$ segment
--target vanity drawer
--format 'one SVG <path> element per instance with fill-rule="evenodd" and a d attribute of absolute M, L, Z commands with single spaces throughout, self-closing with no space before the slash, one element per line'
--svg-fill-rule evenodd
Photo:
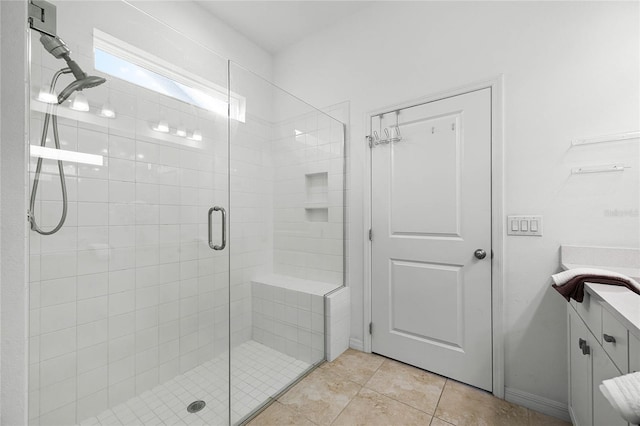
<path fill-rule="evenodd" d="M 582 303 L 578 303 L 572 300 L 572 305 L 575 307 L 576 311 L 599 342 L 602 343 L 602 308 L 598 301 L 585 291 L 584 298 Z"/>
<path fill-rule="evenodd" d="M 640 339 L 633 335 L 634 334 L 629 333 L 629 372 L 640 372 Z"/>
<path fill-rule="evenodd" d="M 629 351 L 628 330 L 619 322 L 614 318 L 612 314 L 605 309 L 602 309 L 602 345 L 604 349 L 619 370 L 624 374 L 628 373 L 629 359 Z"/>

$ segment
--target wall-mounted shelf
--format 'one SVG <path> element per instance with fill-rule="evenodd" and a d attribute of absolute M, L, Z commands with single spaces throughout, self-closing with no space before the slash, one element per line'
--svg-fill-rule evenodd
<path fill-rule="evenodd" d="M 623 172 L 626 168 L 630 168 L 622 164 L 609 164 L 607 165 L 599 165 L 579 167 L 571 169 L 571 174 L 581 174 L 598 173 L 619 172 Z"/>
<path fill-rule="evenodd" d="M 328 172 L 305 174 L 306 195 L 305 212 L 306 221 L 310 222 L 328 222 Z"/>
<path fill-rule="evenodd" d="M 636 139 L 640 139 L 640 131 L 633 131 L 631 132 L 626 132 L 617 134 L 607 135 L 589 138 L 577 139 L 572 141 L 570 145 L 575 146 L 594 144 L 623 141 L 627 140 Z"/>
<path fill-rule="evenodd" d="M 315 203 L 311 202 L 309 203 L 305 203 L 304 206 L 305 209 L 319 209 L 323 208 L 327 210 L 328 206 L 327 202 L 321 202 Z"/>
<path fill-rule="evenodd" d="M 305 217 L 308 222 L 328 222 L 328 208 L 324 207 L 315 208 L 311 208 L 305 207 Z"/>

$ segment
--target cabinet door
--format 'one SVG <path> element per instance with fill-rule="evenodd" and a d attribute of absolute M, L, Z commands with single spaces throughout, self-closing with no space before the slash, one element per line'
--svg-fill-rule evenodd
<path fill-rule="evenodd" d="M 640 371 L 640 339 L 630 333 L 629 334 L 629 372 L 636 372 Z"/>
<path fill-rule="evenodd" d="M 595 297 L 585 291 L 583 302 L 574 304 L 576 311 L 585 323 L 587 327 L 600 343 L 602 343 L 602 306 Z"/>
<path fill-rule="evenodd" d="M 592 348 L 593 368 L 593 422 L 594 426 L 627 426 L 627 422 L 617 413 L 599 389 L 600 384 L 605 380 L 622 375 L 603 349 L 597 345 Z"/>
<path fill-rule="evenodd" d="M 593 338 L 585 325 L 571 306 L 568 307 L 569 317 L 569 405 L 575 426 L 593 426 L 592 411 L 592 360 L 590 354 L 585 354 L 580 347 L 580 339 L 584 340 L 588 346 L 593 346 Z"/>
<path fill-rule="evenodd" d="M 619 322 L 614 317 L 611 313 L 603 308 L 602 317 L 602 345 L 604 350 L 614 363 L 617 368 L 624 374 L 628 373 L 629 357 L 628 359 L 629 350 L 627 329 Z"/>

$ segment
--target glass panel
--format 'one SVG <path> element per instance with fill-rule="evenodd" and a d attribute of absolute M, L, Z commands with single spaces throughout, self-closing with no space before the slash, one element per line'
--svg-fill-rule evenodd
<path fill-rule="evenodd" d="M 230 67 L 230 91 L 243 94 L 246 100 L 245 122 L 230 121 L 231 289 L 231 419 L 233 424 L 239 423 L 302 375 L 325 359 L 325 294 L 343 286 L 344 132 L 342 123 L 319 111 L 257 76 L 232 63 Z"/>
<path fill-rule="evenodd" d="M 66 67 L 64 46 L 54 40 L 46 40 L 47 50 L 34 30 L 31 35 L 31 160 L 29 166 L 31 182 L 38 181 L 32 212 L 33 224 L 46 233 L 56 228 L 66 210 L 65 222 L 51 235 L 30 232 L 30 345 L 29 424 L 49 425 L 96 424 L 98 418 L 102 424 L 192 424 L 225 425 L 229 423 L 229 250 L 213 251 L 208 244 L 207 212 L 215 205 L 228 208 L 227 61 L 124 2 L 57 2 L 58 34 L 71 50 L 70 56 L 89 75 L 107 79 L 89 79 L 63 71 L 53 91 L 50 84 L 57 71 Z M 104 74 L 94 69 L 95 53 L 95 31 L 126 43 L 128 56 Z M 221 244 L 221 214 L 213 212 L 213 244 Z M 196 413 L 189 413 L 186 406 L 200 399 L 207 405 Z M 234 98 L 234 109 L 241 113 L 241 96 Z M 142 63 L 158 65 L 145 74 Z M 126 79 L 126 66 L 138 77 Z M 63 179 L 56 159 L 63 160 Z M 58 107 L 50 103 L 68 96 Z M 43 127 L 48 127 L 42 149 Z M 61 182 L 67 190 L 63 198 Z"/>

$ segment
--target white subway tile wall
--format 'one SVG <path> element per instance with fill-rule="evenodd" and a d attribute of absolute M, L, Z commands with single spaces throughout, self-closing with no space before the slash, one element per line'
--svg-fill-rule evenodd
<path fill-rule="evenodd" d="M 103 156 L 103 166 L 66 162 L 64 167 L 69 198 L 67 219 L 62 229 L 52 236 L 30 235 L 31 290 L 29 419 L 31 424 L 74 424 L 138 395 L 228 351 L 228 252 L 214 252 L 208 247 L 206 213 L 213 204 L 228 205 L 227 146 L 226 120 L 192 107 L 110 77 L 105 85 L 85 91 L 93 111 L 80 113 L 63 106 L 57 107 L 61 148 Z M 35 209 L 38 222 L 46 231 L 57 224 L 62 208 L 57 163 L 45 159 Z M 201 143 L 152 131 L 150 126 L 163 115 L 192 129 L 197 128 L 204 134 Z M 32 66 L 34 95 L 62 64 L 46 55 L 34 55 Z M 39 145 L 46 105 L 33 99 L 31 117 L 31 144 Z M 96 110 L 108 98 L 116 111 L 116 119 L 98 118 Z M 237 276 L 249 275 L 244 259 L 232 273 L 234 284 Z M 250 338 L 250 308 L 243 322 L 243 341 Z M 91 42 L 89 35 L 81 33 L 70 35 L 70 40 Z M 75 55 L 81 64 L 92 64 L 92 58 Z M 36 160 L 31 158 L 30 175 L 33 182 Z M 47 146 L 53 147 L 53 131 L 49 129 Z M 245 167 L 238 167 L 238 180 L 247 173 Z M 34 50 L 41 49 L 38 40 L 33 39 Z M 240 298 L 233 303 L 249 305 Z"/>
<path fill-rule="evenodd" d="M 319 301 L 302 293 L 290 299 L 279 324 L 265 330 L 262 320 L 269 315 L 269 304 L 252 289 L 251 280 L 258 273 L 269 272 L 341 285 L 343 281 L 343 125 L 317 112 L 274 124 L 248 114 L 246 123 L 231 121 L 231 146 L 227 144 L 227 119 L 110 77 L 106 84 L 85 91 L 92 109 L 88 113 L 73 111 L 63 105 L 57 108 L 61 149 L 103 156 L 103 166 L 64 162 L 69 203 L 65 224 L 59 232 L 49 237 L 30 232 L 30 287 L 29 424 L 76 424 L 229 353 L 229 342 L 234 349 L 253 340 L 274 343 L 272 347 L 301 361 L 301 368 L 322 358 L 324 341 Z M 34 35 L 32 60 L 31 145 L 39 145 L 46 105 L 34 99 L 62 63 L 43 52 Z M 40 226 L 46 230 L 57 225 L 62 209 L 57 163 L 45 159 L 34 211 Z M 211 251 L 207 241 L 207 210 L 215 204 L 231 210 L 228 251 Z M 65 34 L 79 63 L 92 64 L 91 34 L 67 29 Z M 151 129 L 162 119 L 202 133 L 202 142 Z M 232 381 L 241 380 L 248 386 L 252 381 L 241 361 L 232 371 Z M 96 115 L 98 110 L 107 100 L 117 113 L 113 120 Z M 213 219 L 214 243 L 219 243 L 221 219 L 217 212 Z M 33 182 L 36 160 L 32 157 L 29 170 Z M 342 105 L 333 112 L 348 115 L 348 107 Z M 47 146 L 53 147 L 53 132 L 49 129 Z M 245 400 L 247 407 L 260 404 Z M 259 374 L 252 380 L 260 386 Z"/>
<path fill-rule="evenodd" d="M 252 282 L 253 326 L 253 340 L 308 364 L 315 364 L 324 359 L 325 308 L 323 295 L 312 294 L 257 282 Z"/>
<path fill-rule="evenodd" d="M 274 182 L 274 272 L 279 274 L 343 285 L 344 209 L 344 128 L 342 123 L 323 114 L 310 113 L 275 124 L 272 156 L 275 173 Z"/>
<path fill-rule="evenodd" d="M 334 360 L 349 348 L 350 328 L 350 287 L 344 287 L 333 292 L 326 297 L 326 354 L 326 359 L 330 362 Z"/>

